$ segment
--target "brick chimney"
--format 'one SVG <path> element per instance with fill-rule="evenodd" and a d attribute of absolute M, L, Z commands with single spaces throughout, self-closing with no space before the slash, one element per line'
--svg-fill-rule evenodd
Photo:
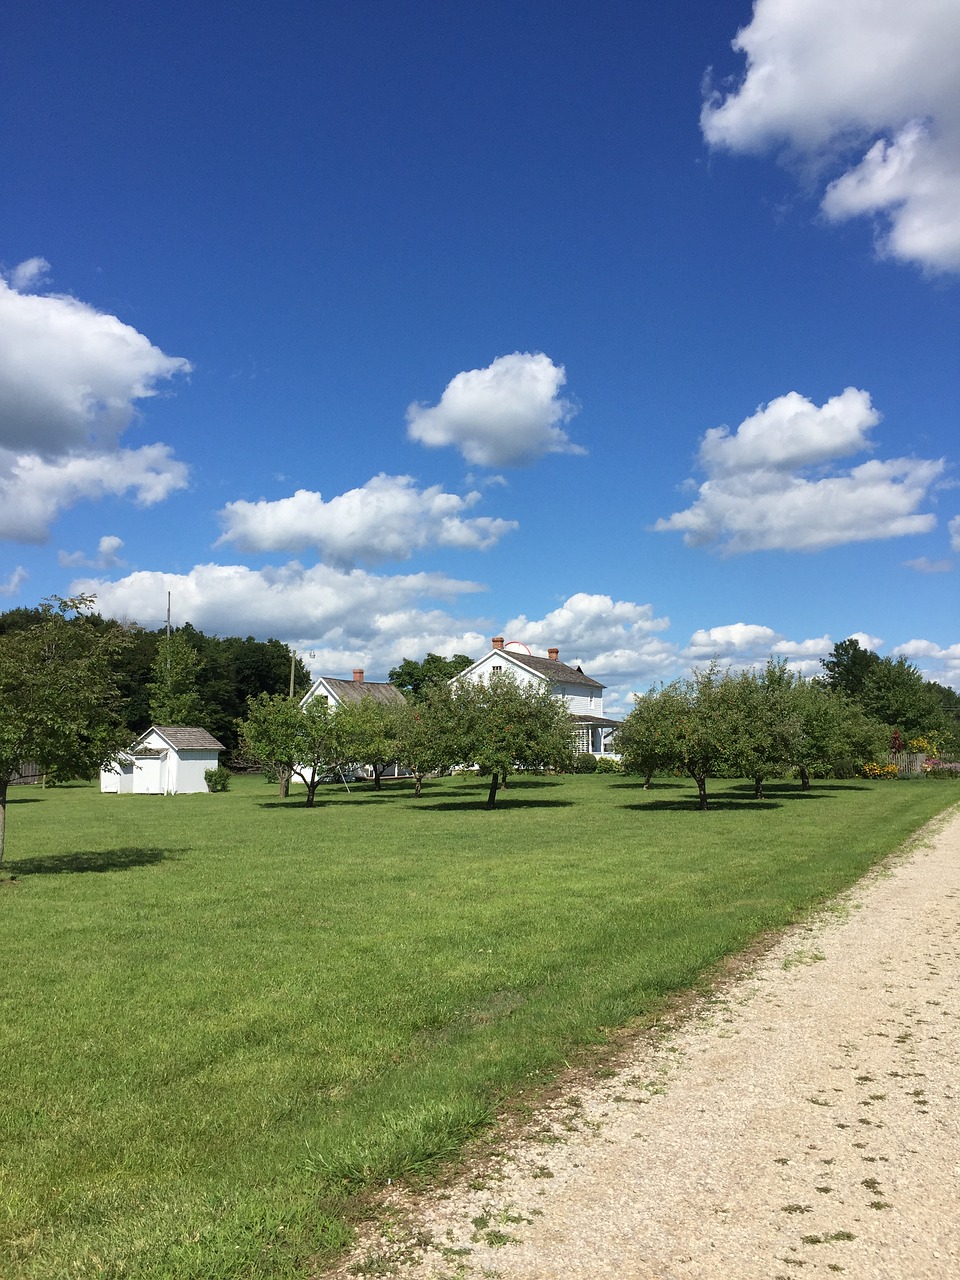
<path fill-rule="evenodd" d="M 497 636 L 492 638 L 492 646 L 494 650 L 503 650 L 504 646 L 504 636 Z"/>
<path fill-rule="evenodd" d="M 355 683 L 362 684 L 364 683 L 364 668 L 353 669 L 353 679 Z"/>
<path fill-rule="evenodd" d="M 559 649 L 555 647 L 552 647 L 547 650 L 548 659 L 552 661 L 559 661 Z"/>

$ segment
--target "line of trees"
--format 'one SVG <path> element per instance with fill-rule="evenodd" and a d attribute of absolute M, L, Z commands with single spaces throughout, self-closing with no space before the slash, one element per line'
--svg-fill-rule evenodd
<path fill-rule="evenodd" d="M 614 735 L 614 743 L 626 771 L 643 775 L 647 787 L 656 772 L 685 772 L 696 784 L 700 809 L 708 808 L 707 780 L 718 777 L 747 777 L 753 780 L 755 798 L 764 799 L 764 781 L 794 771 L 806 790 L 812 776 L 852 773 L 856 768 L 886 756 L 895 740 L 908 744 L 912 737 L 939 744 L 954 731 L 944 699 L 904 660 L 881 659 L 873 653 L 865 665 L 855 639 L 836 646 L 832 658 L 824 660 L 826 679 L 803 680 L 782 661 L 770 660 L 763 671 L 730 672 L 713 665 L 636 698 L 634 708 Z"/>
<path fill-rule="evenodd" d="M 483 775 L 489 775 L 488 808 L 494 808 L 499 790 L 515 770 L 551 768 L 563 771 L 572 767 L 574 758 L 574 728 L 565 707 L 544 685 L 519 684 L 510 673 L 497 673 L 487 681 L 462 681 L 453 685 L 436 680 L 425 681 L 418 696 L 401 704 L 385 704 L 370 696 L 329 709 L 325 699 L 315 698 L 303 712 L 287 697 L 263 694 L 249 700 L 247 719 L 239 726 L 244 750 L 278 781 L 282 795 L 287 794 L 290 779 L 296 777 L 306 786 L 306 805 L 312 808 L 320 780 L 358 763 L 372 769 L 376 787 L 386 766 L 395 761 L 412 773 L 418 797 L 425 777 L 458 766 L 476 766 Z"/>

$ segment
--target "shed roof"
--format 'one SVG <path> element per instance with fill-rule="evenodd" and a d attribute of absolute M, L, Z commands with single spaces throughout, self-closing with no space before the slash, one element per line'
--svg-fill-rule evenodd
<path fill-rule="evenodd" d="M 201 750 L 225 750 L 225 747 L 206 730 L 198 727 L 178 726 L 155 726 L 141 736 L 141 740 L 152 731 L 159 733 L 174 749 Z"/>

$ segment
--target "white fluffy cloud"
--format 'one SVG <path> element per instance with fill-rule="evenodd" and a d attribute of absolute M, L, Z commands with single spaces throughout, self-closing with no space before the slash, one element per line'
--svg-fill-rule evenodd
<path fill-rule="evenodd" d="M 726 553 L 765 550 L 817 550 L 841 544 L 929 532 L 937 523 L 933 514 L 918 511 L 944 467 L 943 461 L 906 458 L 867 461 L 849 470 L 829 472 L 836 458 L 871 447 L 867 432 L 880 420 L 867 393 L 850 388 L 819 407 L 795 392 L 779 397 L 744 421 L 733 435 L 725 426 L 706 431 L 699 456 L 708 477 L 691 507 L 655 522 L 656 531 L 680 531 L 689 546 L 716 545 Z M 817 468 L 814 476 L 803 475 L 803 469 Z"/>
<path fill-rule="evenodd" d="M 742 658 L 768 655 L 780 637 L 771 628 L 758 624 L 734 623 L 694 631 L 684 654 L 695 661 L 735 657 Z"/>
<path fill-rule="evenodd" d="M 669 628 L 669 618 L 656 616 L 652 605 L 616 600 L 605 594 L 576 593 L 560 606 L 537 621 L 520 614 L 503 624 L 503 636 L 527 643 L 535 653 L 544 654 L 548 648 L 555 647 L 560 650 L 560 660 L 572 665 L 582 663 L 586 673 L 609 684 L 604 710 L 630 709 L 626 704 L 630 686 L 624 680 L 646 687 L 657 680 L 671 678 L 680 666 L 678 647 L 658 634 Z"/>
<path fill-rule="evenodd" d="M 826 187 L 821 208 L 829 219 L 840 220 L 864 214 L 883 217 L 879 251 L 934 271 L 960 271 L 960 76 L 960 6 L 949 0 L 773 0 L 756 0 L 751 22 L 737 33 L 732 46 L 747 58 L 743 81 L 731 93 L 710 92 L 700 120 L 709 145 L 754 153 L 781 145 L 792 159 L 805 161 L 821 174 L 838 165 L 844 170 Z"/>
<path fill-rule="evenodd" d="M 191 369 L 186 359 L 167 356 L 134 328 L 69 296 L 23 292 L 37 287 L 49 266 L 43 258 L 31 258 L 0 278 L 0 537 L 29 542 L 43 541 L 56 514 L 80 500 L 132 492 L 140 503 L 155 503 L 186 483 L 186 468 L 160 443 L 133 450 L 119 449 L 118 440 L 137 412 L 137 403 L 156 394 L 159 383 Z"/>
<path fill-rule="evenodd" d="M 254 570 L 242 565 L 199 564 L 186 574 L 140 571 L 115 581 L 89 577 L 72 581 L 70 591 L 95 594 L 98 609 L 108 616 L 131 618 L 150 628 L 160 625 L 166 609 L 167 592 L 171 593 L 174 620 L 179 624 L 188 621 L 202 630 L 223 634 L 281 638 L 308 655 L 312 649 L 318 656 L 310 662 L 332 675 L 360 664 L 382 674 L 404 656 L 415 656 L 432 648 L 438 652 L 480 653 L 488 646 L 474 626 L 459 624 L 431 602 L 454 599 L 484 590 L 477 584 L 437 574 L 377 575 L 357 569 L 347 572 L 321 564 L 308 569 L 293 561 L 281 567 Z"/>
<path fill-rule="evenodd" d="M 454 445 L 470 464 L 492 467 L 520 466 L 529 464 L 549 453 L 585 453 L 583 448 L 572 442 L 559 424 L 567 422 L 577 410 L 558 394 L 566 379 L 564 367 L 555 365 L 547 355 L 518 352 L 495 359 L 488 367 L 461 372 L 450 381 L 436 406 L 412 403 L 407 410 L 408 436 L 419 443 L 435 447 Z"/>
<path fill-rule="evenodd" d="M 364 485 L 324 502 L 320 493 L 300 489 L 292 496 L 275 501 L 231 502 L 219 513 L 225 530 L 218 543 L 232 542 L 248 552 L 317 550 L 328 563 L 344 567 L 360 562 L 372 563 L 406 559 L 430 546 L 485 551 L 516 527 L 518 522 L 486 517 L 463 518 L 463 514 L 482 499 L 478 490 L 462 496 L 444 492 L 439 485 L 420 490 L 411 477 L 379 474 Z"/>
<path fill-rule="evenodd" d="M 16 454 L 0 449 L 0 537 L 14 541 L 41 543 L 47 539 L 50 524 L 61 511 L 82 500 L 95 500 L 108 495 L 123 496 L 131 493 L 141 506 L 153 505 L 187 484 L 187 466 L 173 458 L 170 448 L 160 443 L 133 450 L 119 449 L 108 453 L 70 454 L 58 459 L 48 460 L 31 453 Z"/>
<path fill-rule="evenodd" d="M 948 527 L 951 541 L 951 549 L 955 551 L 960 551 L 960 516 L 956 516 L 950 520 Z"/>
<path fill-rule="evenodd" d="M 890 652 L 893 657 L 905 657 L 920 669 L 925 679 L 931 680 L 960 690 L 960 644 L 955 644 L 945 647 L 924 639 L 914 639 L 898 646 Z"/>

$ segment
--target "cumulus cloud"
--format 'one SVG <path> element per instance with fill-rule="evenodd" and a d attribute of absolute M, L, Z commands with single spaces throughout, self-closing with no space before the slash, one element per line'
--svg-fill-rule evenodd
<path fill-rule="evenodd" d="M 605 594 L 576 593 L 540 620 L 519 615 L 506 622 L 502 629 L 505 638 L 525 642 L 535 653 L 544 654 L 551 646 L 560 649 L 560 660 L 574 666 L 582 664 L 588 675 L 611 683 L 629 676 L 648 684 L 676 673 L 678 662 L 678 647 L 657 634 L 669 628 L 669 618 L 656 616 L 652 605 L 616 600 Z"/>
<path fill-rule="evenodd" d="M 732 47 L 747 58 L 743 78 L 732 92 L 709 91 L 700 119 L 705 138 L 711 146 L 756 154 L 777 146 L 818 174 L 842 170 L 825 188 L 821 208 L 835 222 L 860 215 L 877 215 L 881 220 L 877 243 L 879 252 L 933 271 L 960 271 L 960 77 L 960 9 L 948 0 L 855 0 L 839 5 L 833 0 L 756 0 L 751 22 L 737 33 Z"/>
<path fill-rule="evenodd" d="M 565 370 L 542 353 L 515 353 L 497 358 L 488 367 L 461 372 L 450 381 L 435 407 L 415 402 L 407 408 L 408 437 L 430 447 L 455 446 L 470 464 L 492 467 L 526 466 L 549 453 L 584 453 L 585 449 L 571 441 L 562 427 L 577 410 L 558 393 L 566 381 Z"/>
<path fill-rule="evenodd" d="M 125 544 L 122 539 L 114 535 L 105 535 L 99 539 L 97 555 L 89 558 L 83 551 L 70 552 L 58 551 L 58 563 L 63 567 L 109 569 L 121 566 L 125 563 L 118 554 Z"/>
<path fill-rule="evenodd" d="M 151 506 L 187 485 L 187 466 L 173 458 L 168 446 L 154 443 L 135 450 L 119 449 L 109 453 L 71 454 L 50 461 L 32 453 L 16 454 L 0 448 L 0 537 L 15 541 L 41 543 L 47 540 L 50 525 L 59 512 L 83 500 L 95 500 L 108 495 L 121 496 L 131 494 L 140 506 Z"/>
<path fill-rule="evenodd" d="M 438 485 L 420 490 L 411 476 L 391 476 L 380 473 L 364 485 L 324 502 L 321 493 L 299 489 L 293 496 L 275 501 L 231 501 L 219 514 L 225 530 L 217 545 L 232 541 L 242 549 L 256 552 L 317 550 L 326 561 L 343 568 L 361 562 L 371 563 L 406 559 L 432 545 L 463 550 L 487 550 L 516 527 L 518 522 L 488 517 L 462 517 L 482 499 L 479 490 L 463 496 L 447 493 Z"/>
<path fill-rule="evenodd" d="M 930 532 L 936 522 L 934 515 L 918 511 L 944 467 L 944 461 L 909 458 L 871 460 L 845 471 L 831 466 L 837 458 L 872 447 L 867 433 L 880 419 L 866 392 L 850 388 L 819 407 L 794 391 L 761 407 L 732 434 L 725 426 L 708 430 L 700 447 L 700 462 L 708 475 L 691 507 L 655 522 L 654 530 L 682 532 L 687 546 L 716 546 L 725 553 L 765 550 L 818 550 L 848 543 Z"/>
<path fill-rule="evenodd" d="M 186 469 L 159 443 L 134 450 L 120 450 L 119 439 L 136 415 L 138 403 L 157 394 L 160 383 L 191 369 L 186 359 L 167 356 L 134 328 L 69 296 L 24 291 L 37 288 L 50 265 L 42 258 L 31 258 L 0 278 L 0 499 L 0 537 L 23 541 L 43 541 L 56 514 L 79 500 L 132 492 L 140 503 L 157 502 L 185 484 Z"/>
<path fill-rule="evenodd" d="M 171 593 L 175 618 L 212 633 L 280 638 L 294 643 L 300 652 L 321 651 L 321 657 L 340 657 L 339 669 L 347 671 L 358 664 L 383 673 L 412 650 L 420 637 L 438 652 L 481 652 L 486 648 L 475 626 L 459 624 L 435 604 L 482 591 L 481 585 L 439 574 L 376 575 L 357 569 L 347 572 L 323 564 L 307 568 L 292 562 L 280 567 L 255 570 L 242 565 L 200 564 L 185 574 L 139 571 L 114 581 L 93 576 L 72 581 L 70 593 L 89 592 L 97 597 L 97 608 L 106 616 L 133 618 L 145 626 L 158 626 L 165 614 L 167 591 Z"/>
<path fill-rule="evenodd" d="M 693 661 L 720 659 L 735 657 L 744 658 L 768 655 L 772 650 L 773 644 L 781 638 L 769 627 L 755 624 L 735 623 L 697 630 L 693 634 L 684 652 Z"/>
<path fill-rule="evenodd" d="M 26 569 L 22 566 L 17 566 L 5 581 L 0 582 L 0 596 L 12 596 L 17 594 L 22 586 L 27 580 L 29 575 Z"/>
<path fill-rule="evenodd" d="M 904 657 L 919 668 L 924 678 L 960 690 L 960 644 L 955 644 L 945 647 L 924 639 L 914 639 L 898 646 L 890 652 L 893 657 Z"/>

